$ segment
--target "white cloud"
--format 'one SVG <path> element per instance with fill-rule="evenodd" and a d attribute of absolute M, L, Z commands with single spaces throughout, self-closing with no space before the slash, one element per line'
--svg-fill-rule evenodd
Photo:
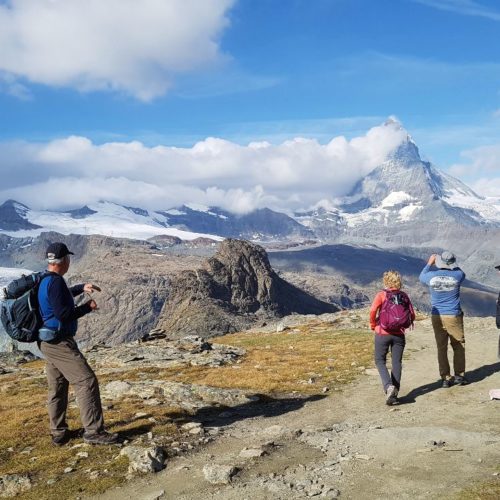
<path fill-rule="evenodd" d="M 113 142 L 97 145 L 87 138 L 73 136 L 43 144 L 21 142 L 0 144 L 0 177 L 7 180 L 0 191 L 0 199 L 13 198 L 35 208 L 72 208 L 98 200 L 103 200 L 155 209 L 165 209 L 184 203 L 200 203 L 220 206 L 240 214 L 262 206 L 285 210 L 308 207 L 322 199 L 331 199 L 346 194 L 358 180 L 383 161 L 390 152 L 406 138 L 406 131 L 396 126 L 378 126 L 369 130 L 365 135 L 348 140 L 340 135 L 323 145 L 312 139 L 297 138 L 275 145 L 265 142 L 251 143 L 245 146 L 217 138 L 208 138 L 188 148 L 162 146 L 148 147 L 139 142 Z"/>
<path fill-rule="evenodd" d="M 500 12 L 498 11 L 483 5 L 479 2 L 474 0 L 412 0 L 418 3 L 439 9 L 463 15 L 482 17 L 496 21 L 500 21 Z"/>
<path fill-rule="evenodd" d="M 144 101 L 148 101 L 164 94 L 173 84 L 174 76 L 202 68 L 213 67 L 225 58 L 220 52 L 219 40 L 224 28 L 228 26 L 227 12 L 236 0 L 16 0 L 11 0 L 5 4 L 0 4 L 0 71 L 41 84 L 75 88 L 81 91 L 110 90 L 124 92 Z"/>
<path fill-rule="evenodd" d="M 31 93 L 27 87 L 17 80 L 15 76 L 11 74 L 0 70 L 0 91 L 24 101 L 32 99 Z"/>
<path fill-rule="evenodd" d="M 465 159 L 465 163 L 456 164 L 450 167 L 449 171 L 453 175 L 462 175 L 472 174 L 476 177 L 480 175 L 490 175 L 500 173 L 500 144 L 483 146 L 461 152 L 461 157 Z"/>
<path fill-rule="evenodd" d="M 479 179 L 471 185 L 475 192 L 483 196 L 496 198 L 500 199 L 500 176 L 495 178 L 481 178 Z"/>
<path fill-rule="evenodd" d="M 483 146 L 461 152 L 461 157 L 464 158 L 464 162 L 455 164 L 449 168 L 449 172 L 455 176 L 467 179 L 471 179 L 471 187 L 480 195 L 487 196 L 500 197 L 500 144 Z"/>

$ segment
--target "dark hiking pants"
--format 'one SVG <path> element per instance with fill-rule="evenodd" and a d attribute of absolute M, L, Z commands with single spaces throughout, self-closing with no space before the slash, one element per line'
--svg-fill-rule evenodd
<path fill-rule="evenodd" d="M 399 392 L 402 370 L 402 358 L 406 340 L 404 335 L 397 335 L 389 334 L 385 335 L 375 334 L 375 363 L 379 373 L 382 383 L 385 392 L 390 385 L 394 385 Z M 386 360 L 389 350 L 391 350 L 392 360 L 392 366 L 391 373 L 390 376 L 386 364 Z"/>
<path fill-rule="evenodd" d="M 93 371 L 88 364 L 73 338 L 66 338 L 56 343 L 40 342 L 40 349 L 46 359 L 46 370 L 48 385 L 48 409 L 51 435 L 62 435 L 68 428 L 66 421 L 66 414 L 68 403 L 68 395 L 69 383 L 73 386 L 80 412 L 81 421 L 86 433 L 90 434 L 102 431 L 104 427 L 104 423 L 98 381 Z"/>

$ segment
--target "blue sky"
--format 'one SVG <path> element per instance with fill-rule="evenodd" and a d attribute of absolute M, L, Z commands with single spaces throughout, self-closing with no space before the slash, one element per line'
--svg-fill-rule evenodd
<path fill-rule="evenodd" d="M 92 8 L 65 7 L 61 1 L 28 0 L 41 8 L 42 16 L 27 9 L 27 0 L 2 1 L 0 9 L 0 43 L 7 48 L 0 57 L 0 141 L 5 149 L 22 140 L 25 149 L 75 135 L 85 137 L 97 147 L 112 142 L 140 141 L 146 148 L 162 145 L 188 148 L 210 136 L 245 145 L 254 140 L 278 144 L 295 137 L 314 138 L 324 145 L 336 136 L 359 137 L 394 114 L 417 142 L 424 156 L 479 189 L 500 189 L 500 3 L 490 0 L 189 0 L 170 0 L 171 12 L 161 12 L 160 3 L 149 0 L 140 3 L 153 16 L 126 13 L 127 0 L 92 3 Z M 0 157 L 4 169 L 12 167 L 5 155 Z M 23 25 L 36 32 L 31 41 Z M 45 33 L 42 44 L 35 38 L 38 31 Z M 58 30 L 59 22 L 70 27 Z M 37 162 L 30 157 L 34 169 Z"/>

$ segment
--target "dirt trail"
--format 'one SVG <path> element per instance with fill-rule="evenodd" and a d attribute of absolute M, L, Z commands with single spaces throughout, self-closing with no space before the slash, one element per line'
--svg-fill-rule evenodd
<path fill-rule="evenodd" d="M 472 318 L 466 321 L 467 358 L 469 385 L 442 390 L 437 382 L 437 359 L 430 320 L 419 322 L 416 329 L 408 335 L 400 406 L 386 407 L 376 369 L 370 369 L 341 393 L 335 392 L 324 398 L 310 398 L 302 402 L 286 400 L 254 408 L 245 412 L 223 414 L 218 420 L 204 422 L 206 429 L 217 427 L 220 433 L 214 442 L 190 454 L 172 459 L 162 473 L 135 480 L 120 488 L 109 491 L 99 499 L 193 499 L 206 498 L 229 499 L 285 499 L 313 497 L 324 498 L 379 499 L 392 497 L 413 499 L 449 498 L 475 481 L 500 480 L 495 474 L 500 463 L 500 401 L 489 401 L 488 390 L 500 387 L 500 363 L 497 358 L 498 333 L 491 319 Z M 227 464 L 237 466 L 239 471 L 228 485 L 213 485 L 204 480 L 203 467 L 207 464 Z M 240 458 L 241 449 L 261 447 L 267 454 L 257 458 Z"/>

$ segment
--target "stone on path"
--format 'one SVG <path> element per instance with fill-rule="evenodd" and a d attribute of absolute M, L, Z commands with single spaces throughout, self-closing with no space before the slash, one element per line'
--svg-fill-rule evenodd
<path fill-rule="evenodd" d="M 147 494 L 141 497 L 140 500 L 159 500 L 163 498 L 164 498 L 165 492 L 165 490 L 159 490 L 152 493 Z"/>
<path fill-rule="evenodd" d="M 156 446 L 146 448 L 138 446 L 127 446 L 120 451 L 120 456 L 127 456 L 129 460 L 129 467 L 128 472 L 129 474 L 138 473 L 158 472 L 164 468 L 164 452 L 160 447 Z"/>
<path fill-rule="evenodd" d="M 260 457 L 266 454 L 266 452 L 261 445 L 260 447 L 250 448 L 244 448 L 238 455 L 242 458 L 255 458 Z"/>
<path fill-rule="evenodd" d="M 229 465 L 207 464 L 203 467 L 203 471 L 205 479 L 212 484 L 230 484 L 232 477 L 238 470 L 235 466 Z"/>

